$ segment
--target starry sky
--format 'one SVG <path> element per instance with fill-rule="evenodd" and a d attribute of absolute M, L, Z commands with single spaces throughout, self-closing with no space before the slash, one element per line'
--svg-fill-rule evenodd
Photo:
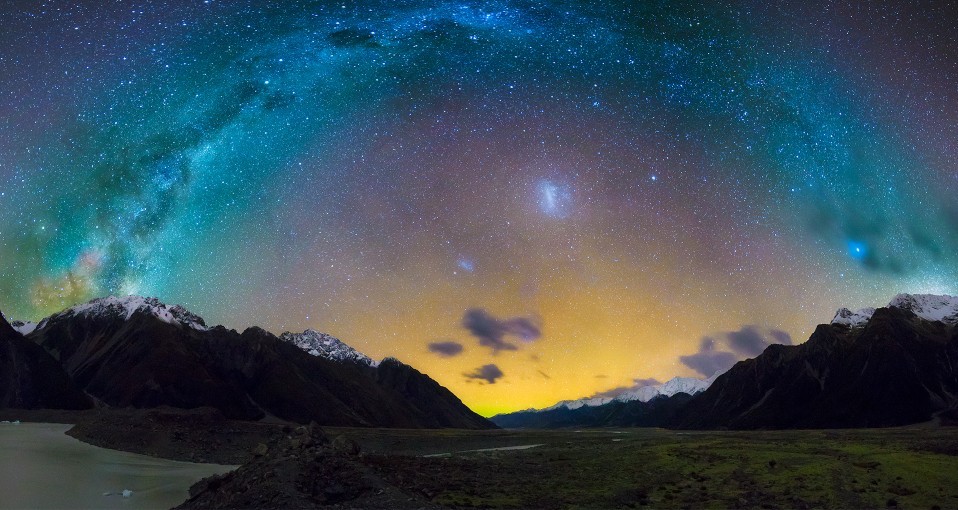
<path fill-rule="evenodd" d="M 141 294 L 184 305 L 213 323 L 240 329 L 255 324 L 275 332 L 313 328 L 332 334 L 373 357 L 395 356 L 426 372 L 484 415 L 617 391 L 678 376 L 705 377 L 774 343 L 799 343 L 839 307 L 880 306 L 898 292 L 958 293 L 958 7 L 930 2 L 777 2 L 613 1 L 432 1 L 284 2 L 139 0 L 100 2 L 3 2 L 0 10 L 0 309 L 13 318 L 30 320 L 101 295 Z"/>

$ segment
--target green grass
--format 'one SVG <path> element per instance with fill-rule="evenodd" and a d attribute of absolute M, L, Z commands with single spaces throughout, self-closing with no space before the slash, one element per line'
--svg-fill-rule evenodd
<path fill-rule="evenodd" d="M 448 507 L 467 509 L 707 508 L 885 508 L 892 504 L 900 508 L 955 508 L 958 501 L 958 428 L 918 428 L 904 429 L 828 431 L 710 432 L 677 432 L 648 429 L 565 431 L 417 431 L 330 429 L 332 434 L 346 434 L 361 444 L 366 452 L 365 462 L 389 480 Z M 456 453 L 446 457 L 424 458 L 423 454 L 538 443 L 545 445 L 530 450 Z"/>

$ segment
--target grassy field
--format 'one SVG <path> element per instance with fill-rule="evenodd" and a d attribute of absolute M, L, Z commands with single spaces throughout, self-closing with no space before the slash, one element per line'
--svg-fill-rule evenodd
<path fill-rule="evenodd" d="M 561 431 L 410 431 L 355 429 L 328 429 L 330 435 L 345 435 L 357 441 L 366 453 L 363 462 L 397 485 L 414 490 L 437 503 L 453 508 L 555 509 L 566 508 L 916 508 L 958 508 L 958 427 L 868 430 L 727 432 L 682 432 L 648 429 Z M 542 446 L 521 450 L 476 452 L 472 450 L 535 444 Z"/>

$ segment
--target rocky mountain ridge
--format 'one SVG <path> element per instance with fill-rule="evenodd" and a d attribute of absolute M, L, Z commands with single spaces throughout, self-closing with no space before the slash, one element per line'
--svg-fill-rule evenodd
<path fill-rule="evenodd" d="M 650 386 L 614 398 L 606 397 L 561 402 L 546 409 L 521 411 L 493 417 L 493 421 L 503 427 L 655 426 L 692 429 L 730 428 L 734 429 L 841 428 L 897 426 L 928 421 L 939 415 L 958 415 L 958 297 L 924 294 L 897 294 L 885 308 L 839 309 L 830 323 L 820 325 L 805 343 L 797 345 L 771 345 L 755 358 L 740 361 L 726 372 L 688 387 L 681 379 L 672 379 L 672 390 Z M 643 403 L 641 392 L 658 394 Z M 686 395 L 677 399 L 667 394 Z"/>
<path fill-rule="evenodd" d="M 40 321 L 24 340 L 55 362 L 75 386 L 107 407 L 155 408 L 163 405 L 186 409 L 212 406 L 229 418 L 253 420 L 269 416 L 300 423 L 316 422 L 325 425 L 424 428 L 448 427 L 465 428 L 490 428 L 495 426 L 471 411 L 458 398 L 429 377 L 397 361 L 379 364 L 356 362 L 367 358 L 337 340 L 335 353 L 351 352 L 351 359 L 337 359 L 311 354 L 291 341 L 285 340 L 254 326 L 240 333 L 222 326 L 208 327 L 203 319 L 182 307 L 165 305 L 156 299 L 133 296 L 101 298 L 60 312 Z M 16 338 L 25 338 L 8 326 Z"/>

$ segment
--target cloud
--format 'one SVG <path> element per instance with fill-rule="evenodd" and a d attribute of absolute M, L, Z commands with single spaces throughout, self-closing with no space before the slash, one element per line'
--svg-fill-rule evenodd
<path fill-rule="evenodd" d="M 768 334 L 772 337 L 770 341 L 755 325 L 745 325 L 738 331 L 725 333 L 730 348 L 736 353 L 748 357 L 754 357 L 762 353 L 767 347 L 773 343 L 779 343 L 788 345 L 792 344 L 791 337 L 786 332 L 778 330 L 771 330 Z"/>
<path fill-rule="evenodd" d="M 773 329 L 769 332 L 775 341 L 771 343 L 776 343 L 786 345 L 795 345 L 791 337 L 787 332 L 775 329 Z"/>
<path fill-rule="evenodd" d="M 710 377 L 717 372 L 728 370 L 739 359 L 736 355 L 730 352 L 718 351 L 715 348 L 715 340 L 706 336 L 701 342 L 699 351 L 690 355 L 680 356 L 680 361 L 687 366 L 700 374 L 704 377 Z"/>
<path fill-rule="evenodd" d="M 453 341 L 442 341 L 438 342 L 430 342 L 428 345 L 428 350 L 442 357 L 453 357 L 462 353 L 464 349 L 461 343 Z"/>
<path fill-rule="evenodd" d="M 614 398 L 622 394 L 631 392 L 643 387 L 661 384 L 661 382 L 653 378 L 637 378 L 633 380 L 633 384 L 629 386 L 622 386 L 598 392 L 586 398 L 599 398 L 601 397 Z M 606 376 L 601 376 L 602 378 L 606 378 Z M 598 379 L 600 376 L 596 376 Z"/>
<path fill-rule="evenodd" d="M 654 378 L 637 378 L 633 380 L 633 388 L 637 389 L 642 387 L 651 386 L 662 384 L 660 381 Z"/>
<path fill-rule="evenodd" d="M 758 356 L 771 344 L 793 345 L 792 338 L 787 332 L 775 329 L 764 331 L 756 325 L 744 325 L 740 330 L 720 333 L 712 337 L 705 337 L 701 340 L 698 352 L 688 355 L 680 356 L 680 361 L 685 365 L 705 377 L 710 377 L 716 373 L 726 371 L 739 360 Z M 720 349 L 720 343 L 724 344 L 729 350 Z"/>
<path fill-rule="evenodd" d="M 505 319 L 498 319 L 480 307 L 466 310 L 462 324 L 471 334 L 479 339 L 479 345 L 491 348 L 494 354 L 504 350 L 512 351 L 519 350 L 516 345 L 505 340 L 505 336 L 512 336 L 526 342 L 534 341 L 541 337 L 541 327 L 536 320 L 523 317 L 517 317 Z"/>
<path fill-rule="evenodd" d="M 489 384 L 495 384 L 498 379 L 504 376 L 503 372 L 494 364 L 487 364 L 470 373 L 465 373 L 464 376 L 468 379 L 484 380 Z"/>

